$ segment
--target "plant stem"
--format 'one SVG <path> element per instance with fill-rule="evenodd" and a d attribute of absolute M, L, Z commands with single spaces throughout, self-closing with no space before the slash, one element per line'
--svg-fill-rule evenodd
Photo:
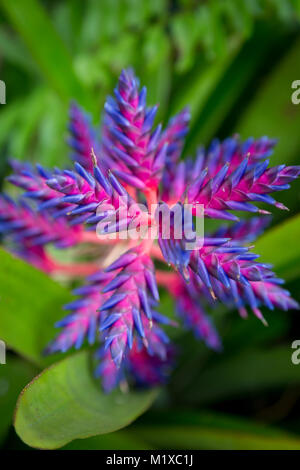
<path fill-rule="evenodd" d="M 171 288 L 169 287 L 175 282 L 177 278 L 177 274 L 173 272 L 161 271 L 156 271 L 156 279 L 159 284 L 167 288 Z"/>
<path fill-rule="evenodd" d="M 118 234 L 117 234 L 115 239 L 111 239 L 108 235 L 99 235 L 95 232 L 84 231 L 82 234 L 81 242 L 86 243 L 102 244 L 103 245 L 110 244 L 114 244 L 118 242 Z"/>
<path fill-rule="evenodd" d="M 90 275 L 94 273 L 100 269 L 100 265 L 93 263 L 79 263 L 61 264 L 57 262 L 56 261 L 53 267 L 53 272 L 56 274 L 65 274 L 69 276 L 76 277 L 84 277 Z"/>

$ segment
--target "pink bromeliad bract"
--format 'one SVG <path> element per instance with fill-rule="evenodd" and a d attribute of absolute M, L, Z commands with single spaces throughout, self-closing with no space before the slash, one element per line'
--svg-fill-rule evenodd
<path fill-rule="evenodd" d="M 56 338 L 46 348 L 46 353 L 65 352 L 74 346 L 77 350 L 86 342 L 97 345 L 95 375 L 102 378 L 102 387 L 107 391 L 128 380 L 143 386 L 153 386 L 166 381 L 176 354 L 164 329 L 165 325 L 177 326 L 176 322 L 159 313 L 159 286 L 167 289 L 174 299 L 179 320 L 210 348 L 221 351 L 221 341 L 207 309 L 220 302 L 237 309 L 244 318 L 248 308 L 266 324 L 261 308 L 298 309 L 298 304 L 283 287 L 269 264 L 259 262 L 250 245 L 270 222 L 269 212 L 260 205 L 286 209 L 284 205 L 273 198 L 270 194 L 287 189 L 300 172 L 299 166 L 269 166 L 269 159 L 276 141 L 265 137 L 241 142 L 237 136 L 222 141 L 214 140 L 208 149 L 199 148 L 196 157 L 182 160 L 181 156 L 190 116 L 187 108 L 170 120 L 166 128 L 154 124 L 157 107 L 148 107 L 146 103 L 146 88 L 141 88 L 132 70 L 122 71 L 113 97 L 107 97 L 101 129 L 94 127 L 89 116 L 74 102 L 70 107 L 69 143 L 72 149 L 70 168 L 50 170 L 15 161 L 11 162 L 13 173 L 7 180 L 24 190 L 17 201 L 4 194 L 0 199 L 0 231 L 9 250 L 50 275 L 85 278 L 85 282 L 73 292 L 78 298 L 64 307 L 70 313 L 55 325 L 61 329 Z M 190 229 L 197 217 L 223 220 L 217 231 L 197 237 L 195 248 L 188 250 L 184 234 L 180 240 L 175 235 L 177 226 L 184 223 L 184 218 L 175 220 L 172 216 L 174 206 L 182 208 L 191 214 Z M 158 237 L 123 238 L 133 226 L 149 230 L 154 224 Z M 164 220 L 153 216 L 152 205 L 169 213 L 170 230 L 168 238 L 163 237 Z M 62 263 L 56 253 L 73 246 L 73 256 L 80 256 L 85 262 Z M 239 221 L 236 210 L 252 216 Z M 155 261 L 165 262 L 166 268 L 155 269 Z M 140 209 L 139 203 L 143 203 L 149 212 Z"/>

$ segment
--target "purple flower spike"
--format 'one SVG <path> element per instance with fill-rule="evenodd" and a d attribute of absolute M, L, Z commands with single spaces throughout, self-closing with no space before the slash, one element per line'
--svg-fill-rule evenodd
<path fill-rule="evenodd" d="M 25 191 L 22 196 L 30 199 L 39 204 L 43 204 L 44 208 L 55 207 L 63 208 L 69 206 L 69 204 L 60 202 L 61 194 L 55 190 L 50 188 L 47 183 L 47 180 L 60 174 L 59 170 L 52 172 L 38 165 L 37 164 L 35 169 L 30 165 L 22 165 L 18 162 L 12 159 L 10 162 L 15 174 L 10 175 L 7 179 L 10 183 L 24 190 Z"/>
<path fill-rule="evenodd" d="M 212 245 L 204 246 L 198 250 L 193 251 L 190 263 L 190 267 L 194 273 L 198 275 L 207 288 L 211 291 L 212 296 L 214 296 L 214 290 L 210 279 L 214 278 L 220 282 L 226 289 L 230 289 L 230 281 L 233 280 L 242 285 L 248 286 L 250 281 L 262 281 L 274 277 L 274 274 L 267 265 L 260 263 L 256 261 L 257 256 L 249 252 L 249 248 L 245 247 L 229 242 L 217 247 Z"/>
<path fill-rule="evenodd" d="M 190 204 L 203 204 L 205 216 L 218 219 L 238 220 L 229 211 L 243 211 L 255 213 L 268 214 L 266 210 L 262 210 L 251 203 L 256 202 L 272 205 L 280 209 L 286 209 L 286 207 L 271 197 L 270 193 L 290 188 L 289 184 L 300 175 L 300 166 L 287 167 L 283 165 L 268 168 L 269 161 L 260 161 L 261 152 L 247 152 L 243 154 L 243 148 L 238 152 L 227 152 L 223 149 L 226 156 L 226 162 L 220 167 L 220 143 L 216 146 L 218 150 L 214 155 L 218 157 L 215 161 L 210 154 L 207 160 L 208 166 L 204 167 L 205 163 L 205 154 L 201 153 L 194 166 L 193 176 L 190 176 L 190 180 L 186 179 L 187 186 L 185 195 Z"/>
<path fill-rule="evenodd" d="M 49 274 L 52 273 L 55 268 L 52 260 L 47 253 L 44 246 L 33 246 L 26 240 L 22 240 L 22 243 L 15 244 L 13 249 L 11 249 L 12 253 L 24 260 L 38 269 L 45 272 Z"/>
<path fill-rule="evenodd" d="M 156 112 L 156 107 L 146 108 L 146 88 L 139 89 L 139 84 L 131 69 L 122 72 L 115 93 L 115 98 L 108 97 L 105 106 L 105 115 L 102 133 L 103 137 L 102 144 L 105 157 L 112 162 L 112 167 L 116 167 L 116 174 L 128 185 L 141 189 L 153 187 L 157 188 L 167 154 L 167 147 L 161 144 L 161 127 L 153 128 L 153 124 Z"/>
<path fill-rule="evenodd" d="M 201 157 L 201 164 L 200 171 L 207 167 L 211 177 L 215 176 L 228 161 L 231 167 L 231 171 L 235 171 L 245 158 L 248 158 L 248 165 L 250 167 L 272 155 L 273 149 L 277 142 L 275 139 L 270 139 L 265 136 L 259 139 L 250 138 L 243 142 L 239 140 L 238 135 L 232 138 L 228 138 L 221 142 L 217 139 L 214 139 L 206 153 L 203 148 L 199 148 L 198 153 Z"/>
<path fill-rule="evenodd" d="M 95 377 L 101 377 L 102 385 L 105 392 L 109 392 L 119 385 L 125 389 L 128 387 L 126 378 L 128 377 L 130 381 L 141 387 L 151 387 L 160 385 L 166 383 L 173 366 L 175 352 L 173 347 L 169 344 L 165 344 L 165 352 L 163 358 L 159 355 L 155 354 L 150 354 L 148 349 L 135 337 L 132 347 L 123 362 L 121 367 L 117 367 L 112 359 L 109 351 L 104 348 L 100 348 L 95 358 L 100 362 L 95 371 Z M 151 331 L 150 335 L 155 337 L 155 325 Z"/>
<path fill-rule="evenodd" d="M 177 311 L 179 315 L 183 320 L 186 327 L 193 330 L 197 339 L 204 341 L 208 347 L 217 351 L 222 351 L 222 344 L 218 333 L 212 322 L 211 318 L 204 310 L 200 304 L 199 299 L 202 293 L 198 283 L 195 279 L 195 275 L 191 276 L 191 281 L 188 285 L 179 278 L 171 285 L 171 291 L 177 300 Z"/>
<path fill-rule="evenodd" d="M 84 169 L 79 163 L 75 163 L 76 172 L 68 170 L 61 174 L 54 176 L 46 182 L 48 186 L 61 194 L 60 198 L 56 198 L 52 206 L 52 210 L 56 205 L 56 214 L 60 213 L 61 204 L 67 204 L 72 206 L 65 211 L 75 225 L 84 223 L 96 225 L 99 231 L 104 234 L 112 233 L 126 230 L 131 222 L 142 223 L 142 222 L 143 213 L 135 202 L 129 195 L 126 190 L 110 170 L 106 177 L 94 161 L 93 175 Z M 147 224 L 147 218 L 143 222 Z"/>
<path fill-rule="evenodd" d="M 268 325 L 260 309 L 263 306 L 271 310 L 277 308 L 282 310 L 299 309 L 299 305 L 295 300 L 291 298 L 290 293 L 286 290 L 280 287 L 282 280 L 277 278 L 267 278 L 266 280 L 258 281 L 249 281 L 248 285 L 230 279 L 230 289 L 226 289 L 222 283 L 212 277 L 211 282 L 213 286 L 214 292 L 218 299 L 223 303 L 231 307 L 236 307 L 243 318 L 248 316 L 246 307 L 249 306 L 256 317 L 262 321 L 264 325 Z M 204 284 L 201 288 L 205 288 Z"/>
<path fill-rule="evenodd" d="M 166 383 L 171 372 L 174 360 L 175 353 L 174 349 L 169 345 L 166 346 L 166 353 L 164 358 L 157 355 L 150 355 L 146 348 L 135 343 L 129 355 L 128 367 L 138 385 L 145 387 L 151 387 L 160 385 Z"/>
<path fill-rule="evenodd" d="M 148 107 L 146 103 L 146 87 L 141 88 L 132 70 L 122 71 L 113 96 L 106 99 L 101 132 L 99 137 L 88 115 L 76 104 L 71 104 L 69 130 L 74 168 L 47 170 L 41 166 L 12 161 L 13 175 L 7 179 L 24 192 L 17 203 L 6 195 L 0 196 L 0 234 L 8 249 L 39 269 L 56 276 L 63 276 L 64 280 L 87 277 L 87 281 L 73 292 L 78 297 L 64 307 L 70 313 L 55 325 L 61 330 L 46 350 L 47 353 L 64 352 L 71 348 L 80 349 L 84 343 L 97 344 L 95 376 L 101 379 L 103 389 L 108 392 L 117 386 L 124 390 L 130 385 L 155 386 L 166 381 L 174 362 L 175 350 L 165 332 L 166 325 L 177 326 L 174 320 L 159 313 L 160 287 L 165 288 L 175 299 L 175 311 L 185 327 L 193 330 L 195 336 L 216 352 L 222 349 L 221 340 L 207 311 L 221 303 L 238 311 L 245 318 L 248 309 L 266 325 L 262 308 L 287 310 L 300 308 L 298 304 L 282 286 L 283 281 L 276 277 L 270 264 L 260 262 L 249 244 L 265 231 L 270 221 L 264 206 L 288 209 L 274 199 L 272 193 L 285 190 L 300 175 L 300 166 L 269 166 L 269 160 L 276 141 L 267 137 L 242 141 L 236 136 L 220 141 L 215 139 L 207 149 L 199 148 L 195 157 L 181 159 L 190 118 L 188 108 L 171 118 L 165 129 L 155 123 L 157 106 Z M 207 218 L 226 220 L 213 232 L 196 233 L 197 222 L 205 222 Z M 77 245 L 65 258 L 73 262 L 61 263 L 56 249 L 50 249 L 49 245 L 60 249 Z M 156 270 L 153 259 L 168 265 L 169 269 Z M 237 210 L 247 212 L 250 217 L 240 221 L 236 214 Z"/>
<path fill-rule="evenodd" d="M 138 336 L 146 348 L 151 349 L 151 343 L 149 336 L 152 330 L 153 317 L 152 312 L 152 308 L 156 301 L 153 293 L 157 296 L 157 287 L 155 284 L 154 267 L 149 256 L 143 253 L 139 247 L 122 255 L 119 260 L 107 268 L 107 272 L 116 274 L 110 283 L 106 285 L 102 292 L 106 293 L 110 292 L 110 296 L 101 306 L 100 311 L 103 312 L 103 320 L 100 326 L 100 331 L 105 331 L 105 346 L 110 349 L 111 356 L 117 367 L 120 367 L 127 353 L 132 347 L 134 335 Z M 156 344 L 160 344 L 159 338 Z"/>
<path fill-rule="evenodd" d="M 52 243 L 59 248 L 64 248 L 79 243 L 82 231 L 82 227 L 70 227 L 66 221 L 62 218 L 57 219 L 53 219 L 49 213 L 45 213 L 41 214 L 37 212 L 28 204 L 24 201 L 16 202 L 7 196 L 3 194 L 0 200 L 0 231 L 5 238 L 11 238 L 13 243 L 17 245 L 17 251 L 22 250 L 21 247 L 28 249 L 39 246 L 43 246 Z"/>
<path fill-rule="evenodd" d="M 213 235 L 212 238 L 224 237 L 232 239 L 232 243 L 248 243 L 252 242 L 258 238 L 265 230 L 271 222 L 271 217 L 266 216 L 264 217 L 254 217 L 250 219 L 246 220 L 241 220 L 240 222 L 236 223 L 229 227 L 227 226 L 220 227 Z"/>
<path fill-rule="evenodd" d="M 121 383 L 125 381 L 124 367 L 117 368 L 114 362 L 111 358 L 110 352 L 102 347 L 97 351 L 96 358 L 98 364 L 95 370 L 94 374 L 96 378 L 101 378 L 102 387 L 105 392 L 109 393 Z"/>
<path fill-rule="evenodd" d="M 94 166 L 91 154 L 92 148 L 97 158 L 100 154 L 99 142 L 95 130 L 92 125 L 90 116 L 86 113 L 74 102 L 72 101 L 69 112 L 70 116 L 69 129 L 70 135 L 68 142 L 73 151 L 71 154 L 71 159 L 81 164 L 84 168 L 90 172 L 92 172 Z"/>
<path fill-rule="evenodd" d="M 164 144 L 168 144 L 166 159 L 166 163 L 176 163 L 180 157 L 184 143 L 184 139 L 188 132 L 188 127 L 190 119 L 190 113 L 188 108 L 186 108 L 173 118 L 171 118 L 165 130 L 162 135 L 160 140 L 159 149 L 163 147 Z"/>
<path fill-rule="evenodd" d="M 91 345 L 95 342 L 100 324 L 101 318 L 99 308 L 108 296 L 100 293 L 102 288 L 113 278 L 110 274 L 100 271 L 89 277 L 89 284 L 74 290 L 74 294 L 80 296 L 78 300 L 73 301 L 72 303 L 65 306 L 65 309 L 70 310 L 71 313 L 56 324 L 55 326 L 62 329 L 55 340 L 49 344 L 45 351 L 47 355 L 58 351 L 65 352 L 72 347 L 79 349 L 86 338 Z"/>

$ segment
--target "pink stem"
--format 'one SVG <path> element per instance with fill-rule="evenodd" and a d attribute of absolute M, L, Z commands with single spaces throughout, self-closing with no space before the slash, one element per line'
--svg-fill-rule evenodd
<path fill-rule="evenodd" d="M 153 244 L 151 248 L 151 253 L 154 258 L 155 256 L 155 258 L 163 261 L 164 259 L 160 249 L 158 245 Z"/>
<path fill-rule="evenodd" d="M 156 271 L 156 279 L 159 284 L 169 289 L 172 287 L 177 280 L 177 274 L 173 272 L 160 271 Z"/>
<path fill-rule="evenodd" d="M 145 194 L 148 207 L 148 210 L 151 214 L 151 206 L 157 204 L 157 190 L 155 189 L 150 189 L 146 191 L 145 190 Z"/>
<path fill-rule="evenodd" d="M 77 277 L 85 277 L 94 273 L 100 269 L 100 265 L 93 263 L 79 263 L 61 264 L 57 262 L 55 262 L 52 272 L 56 274 L 67 274 L 68 276 Z"/>
<path fill-rule="evenodd" d="M 141 245 L 144 253 L 150 253 L 152 249 L 154 240 L 151 237 L 151 224 L 156 222 L 155 221 L 151 219 L 152 212 L 151 207 L 152 209 L 152 205 L 156 205 L 157 203 L 157 189 L 152 188 L 145 190 L 146 202 L 147 200 L 148 211 L 147 222 L 150 227 L 148 232 L 149 238 L 144 240 Z"/>
<path fill-rule="evenodd" d="M 135 200 L 136 200 L 136 192 L 135 188 L 128 186 L 126 186 L 126 189 L 129 195 Z"/>
<path fill-rule="evenodd" d="M 81 242 L 84 243 L 106 244 L 116 244 L 119 240 L 118 241 L 118 236 L 117 234 L 116 239 L 111 239 L 106 235 L 99 235 L 95 232 L 91 232 L 85 231 L 82 234 L 81 238 Z"/>

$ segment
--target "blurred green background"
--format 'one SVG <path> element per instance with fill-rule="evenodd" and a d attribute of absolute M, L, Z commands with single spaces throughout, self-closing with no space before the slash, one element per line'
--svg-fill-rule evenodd
<path fill-rule="evenodd" d="M 208 144 L 214 136 L 222 138 L 237 133 L 243 137 L 268 135 L 280 139 L 271 163 L 300 164 L 300 107 L 291 103 L 292 82 L 300 78 L 300 0 L 213 0 L 209 1 L 177 0 L 47 0 L 0 0 L 0 79 L 6 83 L 6 105 L 0 105 L 0 173 L 2 182 L 8 170 L 7 158 L 12 156 L 24 160 L 38 161 L 46 166 L 64 165 L 68 160 L 68 151 L 65 139 L 69 103 L 73 97 L 89 111 L 97 123 L 107 94 L 111 93 L 122 68 L 133 66 L 142 83 L 148 86 L 148 100 L 150 104 L 159 103 L 159 120 L 163 122 L 186 105 L 190 106 L 192 118 L 184 155 L 192 155 L 199 143 Z M 152 408 L 132 425 L 121 431 L 71 443 L 67 448 L 114 449 L 173 448 L 190 449 L 235 449 L 300 448 L 300 365 L 291 365 L 292 341 L 300 338 L 299 312 L 266 312 L 270 327 L 265 328 L 254 317 L 244 322 L 236 312 L 214 313 L 224 342 L 224 353 L 218 354 L 208 351 L 189 334 L 176 333 L 183 352 L 170 385 L 162 391 Z M 274 211 L 273 227 L 256 243 L 256 250 L 266 260 L 274 263 L 279 275 L 284 277 L 294 297 L 300 301 L 300 219 L 299 213 L 300 181 L 277 198 L 290 208 L 290 212 Z M 16 399 L 23 386 L 37 373 L 37 366 L 23 359 L 21 355 L 10 352 L 6 366 L 0 366 L 0 441 L 5 449 L 25 448 L 12 429 L 11 422 Z M 172 310 L 172 301 L 164 295 L 163 310 Z M 1 291 L 5 285 L 5 274 L 1 274 Z"/>

